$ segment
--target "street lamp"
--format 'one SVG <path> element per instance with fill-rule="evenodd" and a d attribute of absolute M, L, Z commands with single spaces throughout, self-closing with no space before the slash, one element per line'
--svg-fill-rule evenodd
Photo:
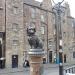
<path fill-rule="evenodd" d="M 58 54 L 59 56 L 59 75 L 63 75 L 63 59 L 62 52 L 63 54 L 62 47 L 62 37 L 61 24 L 61 5 L 64 0 L 52 0 L 55 5 L 57 5 L 57 8 L 54 9 L 57 11 L 58 16 L 58 20 L 56 28 L 56 41 L 57 41 L 56 46 L 57 50 L 56 48 L 56 58 L 58 58 Z M 57 59 L 55 60 L 57 61 Z M 59 53 L 58 52 L 59 50 Z"/>

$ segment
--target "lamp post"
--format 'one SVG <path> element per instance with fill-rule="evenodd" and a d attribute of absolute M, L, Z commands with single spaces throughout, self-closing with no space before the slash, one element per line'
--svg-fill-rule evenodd
<path fill-rule="evenodd" d="M 57 22 L 56 26 L 57 24 L 56 29 L 56 62 L 58 57 L 59 57 L 59 75 L 63 75 L 63 57 L 62 53 L 63 55 L 62 44 L 62 37 L 61 24 L 61 5 L 64 0 L 60 0 L 56 1 L 57 0 L 52 0 L 55 5 L 57 5 L 57 8 L 54 9 L 57 11 L 58 17 L 57 16 L 58 20 Z"/>

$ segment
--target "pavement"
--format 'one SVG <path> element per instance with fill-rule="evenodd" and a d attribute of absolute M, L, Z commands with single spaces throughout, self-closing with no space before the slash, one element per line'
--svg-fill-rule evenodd
<path fill-rule="evenodd" d="M 7 68 L 3 69 L 0 69 L 0 74 L 12 73 L 17 72 L 29 71 L 29 68 L 11 68 L 5 69 Z"/>
<path fill-rule="evenodd" d="M 26 74 L 26 75 L 29 75 L 30 70 L 29 70 L 30 68 L 29 67 L 28 68 L 8 68 L 9 69 L 5 68 L 5 69 L 0 69 L 0 75 L 19 75 L 19 74 L 21 75 L 21 74 L 23 75 Z M 52 74 L 52 75 L 58 75 L 59 74 L 59 65 L 58 64 L 43 64 L 43 66 L 44 68 L 43 69 L 44 69 L 44 74 L 43 75 L 51 75 Z M 63 65 L 65 70 L 67 67 L 73 66 L 74 64 L 65 64 Z M 20 74 L 20 73 L 22 73 Z"/>
<path fill-rule="evenodd" d="M 12 73 L 17 72 L 29 71 L 29 67 L 25 68 L 8 68 L 0 69 L 0 74 Z M 43 64 L 43 67 L 46 69 L 50 68 L 54 68 L 58 67 L 58 64 Z"/>

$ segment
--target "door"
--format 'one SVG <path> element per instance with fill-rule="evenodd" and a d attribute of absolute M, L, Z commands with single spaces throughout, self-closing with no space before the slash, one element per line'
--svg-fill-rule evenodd
<path fill-rule="evenodd" d="M 1 32 L 0 33 L 0 68 L 5 68 L 5 33 Z"/>
<path fill-rule="evenodd" d="M 64 54 L 64 63 L 66 63 L 66 54 Z"/>
<path fill-rule="evenodd" d="M 49 51 L 49 62 L 52 63 L 52 51 Z"/>
<path fill-rule="evenodd" d="M 1 40 L 0 42 L 0 68 L 2 68 L 2 59 L 1 61 L 2 55 L 2 49 Z"/>
<path fill-rule="evenodd" d="M 17 68 L 18 66 L 18 55 L 12 55 L 12 68 Z"/>

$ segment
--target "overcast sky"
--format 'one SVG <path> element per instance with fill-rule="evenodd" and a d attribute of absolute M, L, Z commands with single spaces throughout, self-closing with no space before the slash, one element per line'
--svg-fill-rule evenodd
<path fill-rule="evenodd" d="M 71 16 L 75 18 L 75 0 L 63 0 L 66 1 L 69 3 L 71 12 Z M 41 2 L 43 0 L 36 0 Z M 59 1 L 60 1 L 61 0 L 59 0 Z"/>

